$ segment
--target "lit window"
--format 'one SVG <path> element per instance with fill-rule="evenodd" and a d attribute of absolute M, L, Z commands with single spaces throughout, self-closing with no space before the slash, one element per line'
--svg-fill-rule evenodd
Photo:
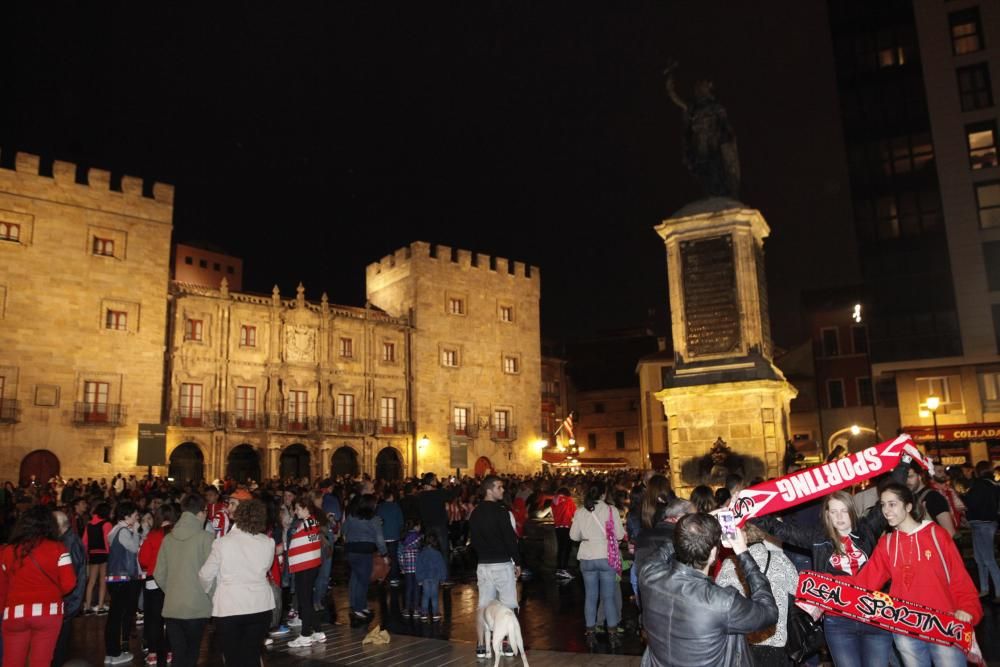
<path fill-rule="evenodd" d="M 242 325 L 240 333 L 240 346 L 245 347 L 256 347 L 256 327 L 254 326 Z"/>
<path fill-rule="evenodd" d="M 395 356 L 395 343 L 391 342 L 384 342 L 382 349 L 382 360 L 386 362 L 394 362 L 396 357 Z"/>
<path fill-rule="evenodd" d="M 127 331 L 127 313 L 123 311 L 107 310 L 105 321 L 105 328 L 110 330 Z"/>
<path fill-rule="evenodd" d="M 498 437 L 507 437 L 510 421 L 510 413 L 506 410 L 495 410 L 493 414 L 493 427 L 495 432 Z"/>
<path fill-rule="evenodd" d="M 503 322 L 513 322 L 514 318 L 514 310 L 512 306 L 500 306 L 500 320 Z"/>
<path fill-rule="evenodd" d="M 337 398 L 336 410 L 338 422 L 342 428 L 351 426 L 354 419 L 354 396 L 346 394 L 339 394 Z"/>
<path fill-rule="evenodd" d="M 840 379 L 829 379 L 827 382 L 828 407 L 832 409 L 845 407 L 844 382 Z"/>
<path fill-rule="evenodd" d="M 179 411 L 182 425 L 199 425 L 202 418 L 202 384 L 181 383 Z"/>
<path fill-rule="evenodd" d="M 94 237 L 93 242 L 93 254 L 101 256 L 114 256 L 114 240 L 105 238 Z"/>
<path fill-rule="evenodd" d="M 0 240 L 13 241 L 19 241 L 20 237 L 20 225 L 18 224 L 0 221 Z"/>
<path fill-rule="evenodd" d="M 953 55 L 961 55 L 978 51 L 983 48 L 982 31 L 978 6 L 949 14 L 949 20 L 953 51 Z"/>
<path fill-rule="evenodd" d="M 391 430 L 395 428 L 396 422 L 396 399 L 392 397 L 381 397 L 380 402 L 379 419 L 380 427 L 384 430 Z"/>
<path fill-rule="evenodd" d="M 465 309 L 464 300 L 457 298 L 448 298 L 448 313 L 456 315 L 461 315 L 465 314 Z"/>
<path fill-rule="evenodd" d="M 979 374 L 980 382 L 982 390 L 982 394 L 984 402 L 995 405 L 1000 402 L 1000 372 L 993 371 L 991 372 L 983 372 Z"/>
<path fill-rule="evenodd" d="M 503 373 L 513 374 L 518 373 L 519 369 L 518 358 L 513 356 L 504 356 L 503 361 Z"/>
<path fill-rule="evenodd" d="M 464 407 L 455 407 L 453 410 L 453 422 L 454 430 L 456 435 L 465 435 L 468 427 L 469 409 Z"/>
<path fill-rule="evenodd" d="M 458 367 L 458 354 L 456 350 L 448 349 L 444 349 L 442 352 L 442 365 L 449 367 Z"/>
<path fill-rule="evenodd" d="M 992 92 L 988 65 L 985 62 L 965 67 L 961 67 L 957 69 L 958 84 L 962 111 L 970 111 L 993 106 Z"/>
<path fill-rule="evenodd" d="M 252 428 L 255 424 L 256 402 L 256 387 L 238 386 L 236 392 L 236 411 L 237 427 L 242 428 Z"/>
<path fill-rule="evenodd" d="M 980 225 L 983 228 L 987 228 L 1000 227 L 1000 181 L 992 181 L 976 184 L 975 189 Z"/>
<path fill-rule="evenodd" d="M 84 381 L 84 421 L 105 422 L 108 418 L 109 382 Z"/>
<path fill-rule="evenodd" d="M 878 63 L 880 68 L 885 68 L 903 65 L 906 61 L 905 54 L 903 47 L 893 47 L 879 50 L 878 55 Z"/>
<path fill-rule="evenodd" d="M 203 341 L 203 321 L 198 319 L 189 319 L 186 320 L 185 327 L 185 340 L 194 341 Z"/>
<path fill-rule="evenodd" d="M 353 357 L 353 340 L 350 338 L 340 338 L 340 356 L 347 358 Z"/>
<path fill-rule="evenodd" d="M 970 166 L 973 170 L 994 167 L 998 164 L 997 155 L 996 124 L 994 120 L 990 120 L 965 126 L 969 154 Z"/>
<path fill-rule="evenodd" d="M 926 410 L 927 397 L 936 396 L 940 401 L 937 414 L 963 413 L 960 382 L 951 383 L 951 377 L 945 376 L 919 378 L 915 380 L 919 410 Z"/>

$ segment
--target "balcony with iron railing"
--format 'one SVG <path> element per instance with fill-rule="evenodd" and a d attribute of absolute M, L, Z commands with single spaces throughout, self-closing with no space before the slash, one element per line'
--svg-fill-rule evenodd
<path fill-rule="evenodd" d="M 516 440 L 517 436 L 517 427 L 513 425 L 508 425 L 501 427 L 493 424 L 490 429 L 490 440 L 497 442 L 510 442 Z"/>
<path fill-rule="evenodd" d="M 75 402 L 74 406 L 73 423 L 79 425 L 106 426 L 122 426 L 125 422 L 127 406 L 120 404 Z"/>
<path fill-rule="evenodd" d="M 320 422 L 320 418 L 313 416 L 306 415 L 286 414 L 271 414 L 268 421 L 268 428 L 272 430 L 291 432 L 315 432 L 319 430 Z"/>
<path fill-rule="evenodd" d="M 374 433 L 376 428 L 376 424 L 375 420 L 360 419 L 349 419 L 342 417 L 327 417 L 322 420 L 323 425 L 322 430 L 329 433 L 337 433 L 347 435 L 370 435 Z"/>
<path fill-rule="evenodd" d="M 221 425 L 221 421 L 217 412 L 198 409 L 184 409 L 171 411 L 168 423 L 172 426 L 176 426 L 188 428 L 215 429 Z"/>
<path fill-rule="evenodd" d="M 20 421 L 20 417 L 21 411 L 19 401 L 12 399 L 0 399 L 0 423 L 16 423 Z"/>
<path fill-rule="evenodd" d="M 412 434 L 414 429 L 413 422 L 409 421 L 398 420 L 390 423 L 385 423 L 380 420 L 377 424 L 376 434 L 380 435 L 399 436 Z"/>
<path fill-rule="evenodd" d="M 456 438 L 466 438 L 473 439 L 477 437 L 479 432 L 479 428 L 477 424 L 471 423 L 462 424 L 462 425 L 449 422 L 448 428 L 449 436 Z"/>
<path fill-rule="evenodd" d="M 257 430 L 264 430 L 266 426 L 266 421 L 263 414 L 254 412 L 242 411 L 226 413 L 226 419 L 225 421 L 227 429 L 252 431 Z"/>

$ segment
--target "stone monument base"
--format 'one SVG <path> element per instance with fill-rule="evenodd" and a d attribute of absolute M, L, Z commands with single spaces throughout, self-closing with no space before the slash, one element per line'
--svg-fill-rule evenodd
<path fill-rule="evenodd" d="M 656 398 L 662 402 L 668 421 L 672 486 L 682 495 L 698 484 L 720 485 L 726 472 L 740 472 L 747 481 L 758 476 L 766 478 L 780 475 L 785 449 L 785 435 L 788 431 L 787 417 L 791 401 L 797 394 L 796 389 L 775 370 L 780 378 L 669 387 L 657 393 Z M 714 443 L 721 438 L 732 453 L 727 463 L 729 470 L 713 465 L 710 455 Z"/>

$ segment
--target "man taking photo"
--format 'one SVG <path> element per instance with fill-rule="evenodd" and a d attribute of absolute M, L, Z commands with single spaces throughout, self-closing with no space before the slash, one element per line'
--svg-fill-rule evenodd
<path fill-rule="evenodd" d="M 670 667 L 677 665 L 741 666 L 752 662 L 745 635 L 774 625 L 778 618 L 778 611 L 769 583 L 748 551 L 744 532 L 739 528 L 725 546 L 731 547 L 743 572 L 750 594 L 746 599 L 733 588 L 717 586 L 708 574 L 723 545 L 721 525 L 713 515 L 699 513 L 684 516 L 675 525 L 673 540 L 674 555 L 672 559 L 665 547 L 646 561 L 639 573 L 640 598 L 643 602 L 643 624 L 648 634 L 647 648 L 642 661 L 643 667 Z"/>

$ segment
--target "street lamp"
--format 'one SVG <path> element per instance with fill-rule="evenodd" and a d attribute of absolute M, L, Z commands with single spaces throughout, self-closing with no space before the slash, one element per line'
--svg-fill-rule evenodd
<path fill-rule="evenodd" d="M 857 424 L 855 424 L 850 427 L 850 432 L 852 436 L 857 437 L 860 433 L 861 429 L 860 428 Z"/>
<path fill-rule="evenodd" d="M 926 398 L 925 403 L 925 407 L 931 414 L 933 421 L 934 435 L 938 461 L 940 463 L 942 459 L 941 454 L 941 445 L 939 435 L 938 424 L 936 414 L 940 406 L 940 398 L 934 394 Z"/>
<path fill-rule="evenodd" d="M 428 447 L 430 441 L 427 435 L 425 433 L 418 441 L 418 450 L 422 452 Z"/>

